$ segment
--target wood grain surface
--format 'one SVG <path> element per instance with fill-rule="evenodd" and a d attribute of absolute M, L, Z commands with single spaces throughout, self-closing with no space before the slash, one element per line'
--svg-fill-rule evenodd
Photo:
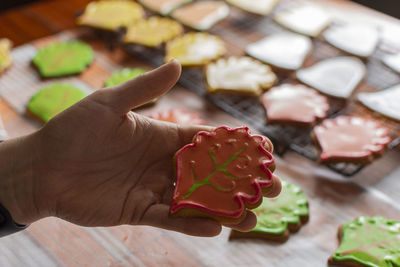
<path fill-rule="evenodd" d="M 297 233 L 292 235 L 286 243 L 279 245 L 261 240 L 250 240 L 228 241 L 229 229 L 224 229 L 219 237 L 211 238 L 192 237 L 177 233 L 144 226 L 131 226 L 84 228 L 66 222 L 56 218 L 47 218 L 34 223 L 25 231 L 0 239 L 0 266 L 297 266 L 326 266 L 328 257 L 338 248 L 336 234 L 338 226 L 362 214 L 373 216 L 379 214 L 394 219 L 400 220 L 400 173 L 399 169 L 400 153 L 396 150 L 392 150 L 350 179 L 342 177 L 293 152 L 286 153 L 283 158 L 276 156 L 278 176 L 301 186 L 310 201 L 310 221 Z M 20 87 L 24 83 L 31 86 L 26 89 L 14 86 L 14 91 L 7 91 L 11 85 L 2 83 L 2 78 L 13 80 L 11 71 L 4 77 L 0 77 L 0 93 L 6 98 L 0 99 L 0 114 L 10 137 L 16 137 L 37 130 L 42 125 L 24 115 L 23 107 L 27 97 L 43 83 L 35 73 L 24 65 L 32 51 L 46 43 L 59 38 L 74 38 L 75 34 L 84 35 L 86 40 L 94 47 L 97 53 L 95 63 L 80 76 L 71 78 L 73 82 L 78 82 L 94 89 L 100 88 L 107 75 L 114 69 L 124 66 L 138 66 L 150 68 L 148 64 L 137 59 L 118 48 L 110 51 L 108 45 L 91 34 L 84 31 L 67 31 L 59 35 L 37 41 L 37 38 L 53 35 L 61 31 L 74 27 L 73 17 L 76 11 L 82 9 L 88 1 L 46 1 L 0 14 L 0 37 L 9 37 L 17 46 L 27 43 L 31 43 L 14 49 L 14 54 L 20 62 L 14 71 L 21 74 Z M 173 107 L 183 107 L 197 112 L 210 125 L 220 125 L 239 126 L 244 124 L 187 89 L 177 85 L 153 107 L 137 110 L 144 114 L 157 110 L 162 110 Z M 325 4 L 333 5 L 339 2 L 341 8 L 364 14 L 400 26 L 397 22 L 344 1 L 324 1 Z M 248 38 L 259 38 L 250 32 Z"/>

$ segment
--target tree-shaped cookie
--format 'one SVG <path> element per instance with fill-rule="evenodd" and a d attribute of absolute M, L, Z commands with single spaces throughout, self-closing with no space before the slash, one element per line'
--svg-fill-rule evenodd
<path fill-rule="evenodd" d="M 339 229 L 338 235 L 340 244 L 338 249 L 329 259 L 329 263 L 338 266 L 360 267 L 364 266 L 373 267 L 393 267 L 400 266 L 400 221 L 390 220 L 381 216 L 368 217 L 366 216 L 360 216 L 355 220 L 342 225 Z"/>
<path fill-rule="evenodd" d="M 176 163 L 176 185 L 172 200 L 170 214 L 178 216 L 202 216 L 211 217 L 225 223 L 238 223 L 245 218 L 246 210 L 254 208 L 261 204 L 263 194 L 271 190 L 274 182 L 272 171 L 274 170 L 274 158 L 270 152 L 273 148 L 271 142 L 265 136 L 251 135 L 247 127 L 231 129 L 222 125 L 211 132 L 200 132 L 194 137 L 194 141 L 180 149 L 175 155 Z"/>
<path fill-rule="evenodd" d="M 9 39 L 3 38 L 1 39 L 0 40 L 0 74 L 10 67 L 12 63 L 11 51 L 12 43 Z"/>
<path fill-rule="evenodd" d="M 364 164 L 371 162 L 376 157 L 380 156 L 391 139 L 388 135 L 388 129 L 379 126 L 376 122 L 358 117 L 346 116 L 340 116 L 333 119 L 324 120 L 322 124 L 315 127 L 312 134 L 318 143 L 322 151 L 321 152 L 319 160 L 324 163 L 349 162 Z"/>
<path fill-rule="evenodd" d="M 40 73 L 43 77 L 56 77 L 81 73 L 86 69 L 88 65 L 92 62 L 94 55 L 92 48 L 87 44 L 81 41 L 65 41 L 67 42 L 54 43 L 44 47 L 39 50 L 33 59 L 34 64 L 38 69 Z"/>
<path fill-rule="evenodd" d="M 272 199 L 264 198 L 263 203 L 257 208 L 253 210 L 257 216 L 257 225 L 251 232 L 241 232 L 234 230 L 231 231 L 230 239 L 241 238 L 260 238 L 273 241 L 284 242 L 289 238 L 290 232 L 295 232 L 299 230 L 302 225 L 308 221 L 309 216 L 308 201 L 299 186 L 281 180 L 282 186 L 282 190 L 279 196 Z"/>

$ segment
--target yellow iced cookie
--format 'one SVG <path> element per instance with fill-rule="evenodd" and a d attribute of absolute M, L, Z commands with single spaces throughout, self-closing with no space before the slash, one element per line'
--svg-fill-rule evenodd
<path fill-rule="evenodd" d="M 154 12 L 158 13 L 162 15 L 166 15 L 170 13 L 173 10 L 179 7 L 192 1 L 193 0 L 139 0 L 140 3 L 147 8 Z"/>
<path fill-rule="evenodd" d="M 103 1 L 92 2 L 87 5 L 83 14 L 77 18 L 77 25 L 83 25 L 88 26 L 105 30 L 116 30 L 121 27 L 125 27 L 143 18 L 144 14 L 143 8 L 138 4 L 132 1 L 118 0 L 101 0 Z"/>
<path fill-rule="evenodd" d="M 12 62 L 11 51 L 12 43 L 9 39 L 3 38 L 4 39 L 0 39 L 0 73 L 1 73 L 11 66 Z"/>
<path fill-rule="evenodd" d="M 277 76 L 272 71 L 270 67 L 258 61 L 248 57 L 232 57 L 228 58 L 222 58 L 213 63 L 209 64 L 206 69 L 206 73 L 208 88 L 209 92 L 215 92 L 220 91 L 230 93 L 242 93 L 242 94 L 258 96 L 265 90 L 271 87 L 277 80 Z"/>
<path fill-rule="evenodd" d="M 167 18 L 155 17 L 151 17 L 146 20 L 142 20 L 138 22 L 128 26 L 126 34 L 124 38 L 124 42 L 129 43 L 134 43 L 144 45 L 150 47 L 156 47 L 167 41 L 171 40 L 183 32 L 183 27 L 177 22 L 173 20 Z"/>
<path fill-rule="evenodd" d="M 226 50 L 224 42 L 220 38 L 216 36 L 205 33 L 188 33 L 171 41 L 167 43 L 166 49 L 166 53 L 165 62 L 168 62 L 173 59 L 177 59 L 183 66 L 197 66 L 206 64 L 215 59 L 225 54 Z"/>

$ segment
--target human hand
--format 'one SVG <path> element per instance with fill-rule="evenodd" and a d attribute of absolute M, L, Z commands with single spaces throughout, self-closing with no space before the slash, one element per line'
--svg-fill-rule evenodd
<path fill-rule="evenodd" d="M 15 189 L 0 196 L 0 201 L 10 212 L 17 223 L 26 224 L 47 216 L 56 216 L 76 224 L 87 226 L 109 226 L 125 224 L 138 225 L 149 225 L 193 235 L 206 236 L 217 235 L 221 229 L 221 224 L 210 218 L 170 218 L 169 213 L 169 205 L 172 197 L 174 172 L 172 160 L 175 152 L 190 141 L 199 130 L 212 130 L 204 126 L 184 126 L 153 120 L 130 111 L 130 110 L 163 94 L 171 88 L 178 80 L 181 70 L 180 64 L 174 61 L 119 86 L 102 89 L 97 91 L 58 115 L 51 120 L 38 132 L 23 138 L 4 143 L 5 149 L 17 145 L 21 147 L 11 158 L 17 161 L 29 155 L 29 160 L 23 164 L 28 170 L 19 181 L 23 185 L 10 182 L 7 186 Z M 241 224 L 229 226 L 244 231 L 252 229 L 257 221 L 253 212 L 248 212 L 246 218 Z M 271 196 L 277 195 L 280 190 L 279 179 L 270 191 Z M 0 162 L 2 153 L 0 148 Z"/>

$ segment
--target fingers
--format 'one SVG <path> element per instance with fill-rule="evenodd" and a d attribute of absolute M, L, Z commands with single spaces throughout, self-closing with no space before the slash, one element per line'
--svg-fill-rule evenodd
<path fill-rule="evenodd" d="M 177 125 L 177 128 L 179 136 L 180 141 L 182 146 L 184 145 L 192 142 L 195 135 L 200 131 L 211 131 L 215 129 L 215 127 L 200 125 L 191 125 L 189 126 Z"/>
<path fill-rule="evenodd" d="M 268 188 L 264 190 L 263 191 L 263 195 L 264 197 L 273 198 L 279 195 L 281 191 L 282 185 L 281 187 L 281 182 L 279 178 L 277 176 L 273 175 L 273 184 Z"/>
<path fill-rule="evenodd" d="M 238 224 L 230 224 L 224 225 L 235 230 L 237 230 L 243 232 L 248 232 L 254 228 L 256 226 L 257 222 L 257 218 L 255 214 L 252 211 L 248 210 L 247 210 L 245 219 L 241 222 Z"/>
<path fill-rule="evenodd" d="M 181 65 L 175 60 L 172 61 L 156 69 L 146 73 L 136 78 L 119 85 L 102 90 L 110 91 L 108 102 L 111 107 L 122 115 L 134 108 L 150 101 L 157 97 L 158 97 L 165 93 L 177 83 L 181 73 Z"/>
<path fill-rule="evenodd" d="M 165 204 L 157 204 L 150 207 L 146 212 L 140 222 L 140 224 L 152 226 L 169 230 L 171 230 L 194 236 L 199 236 L 210 237 L 218 235 L 221 231 L 221 224 L 213 219 L 205 218 L 196 218 L 174 217 L 169 217 L 169 206 Z"/>

